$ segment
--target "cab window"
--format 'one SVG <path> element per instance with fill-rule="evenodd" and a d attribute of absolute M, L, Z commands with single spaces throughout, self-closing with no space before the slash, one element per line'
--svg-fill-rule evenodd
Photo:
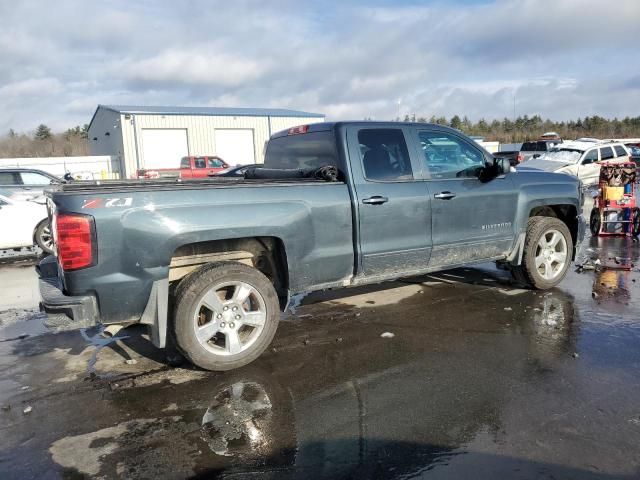
<path fill-rule="evenodd" d="M 216 158 L 209 158 L 208 161 L 208 168 L 220 168 L 224 167 L 224 163 L 220 159 Z"/>
<path fill-rule="evenodd" d="M 198 157 L 194 159 L 194 164 L 195 168 L 206 168 L 206 163 L 205 158 L 202 157 Z"/>
<path fill-rule="evenodd" d="M 404 181 L 414 179 L 408 150 L 402 129 L 363 129 L 358 132 L 358 138 L 363 166 L 366 179 L 372 181 Z"/>
<path fill-rule="evenodd" d="M 421 146 L 424 156 L 428 173 L 431 179 L 461 178 L 476 177 L 486 161 L 481 151 L 454 135 L 443 132 L 421 131 L 419 137 Z"/>
<path fill-rule="evenodd" d="M 598 150 L 596 149 L 592 149 L 586 153 L 582 161 L 582 165 L 587 165 L 598 161 Z"/>

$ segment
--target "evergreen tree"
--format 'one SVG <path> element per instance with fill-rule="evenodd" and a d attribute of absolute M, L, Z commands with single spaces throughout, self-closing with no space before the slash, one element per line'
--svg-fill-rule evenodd
<path fill-rule="evenodd" d="M 51 129 L 45 125 L 44 124 L 40 124 L 37 128 L 35 133 L 34 138 L 38 140 L 46 140 L 51 138 L 52 136 Z"/>

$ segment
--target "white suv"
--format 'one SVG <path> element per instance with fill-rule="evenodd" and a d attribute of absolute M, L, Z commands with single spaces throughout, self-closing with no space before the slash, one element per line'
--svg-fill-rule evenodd
<path fill-rule="evenodd" d="M 541 156 L 521 164 L 517 169 L 535 169 L 569 174 L 576 176 L 586 185 L 598 184 L 600 171 L 600 162 L 630 162 L 630 152 L 621 142 L 568 141 L 557 145 Z"/>

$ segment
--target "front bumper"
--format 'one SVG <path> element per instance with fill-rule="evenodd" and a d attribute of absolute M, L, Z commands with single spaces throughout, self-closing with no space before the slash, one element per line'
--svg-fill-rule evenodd
<path fill-rule="evenodd" d="M 35 267 L 39 277 L 39 287 L 41 299 L 40 310 L 46 312 L 47 316 L 45 323 L 49 328 L 56 330 L 70 330 L 94 326 L 98 323 L 99 315 L 96 298 L 92 295 L 70 296 L 64 294 L 58 273 L 56 259 L 52 256 L 47 256 Z"/>

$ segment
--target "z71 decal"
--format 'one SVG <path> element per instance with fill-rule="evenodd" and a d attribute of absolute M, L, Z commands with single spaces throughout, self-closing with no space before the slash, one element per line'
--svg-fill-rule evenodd
<path fill-rule="evenodd" d="M 85 209 L 108 208 L 119 207 L 128 207 L 132 205 L 132 197 L 122 197 L 120 198 L 115 198 L 105 199 L 101 198 L 89 199 L 85 199 L 82 208 Z"/>

